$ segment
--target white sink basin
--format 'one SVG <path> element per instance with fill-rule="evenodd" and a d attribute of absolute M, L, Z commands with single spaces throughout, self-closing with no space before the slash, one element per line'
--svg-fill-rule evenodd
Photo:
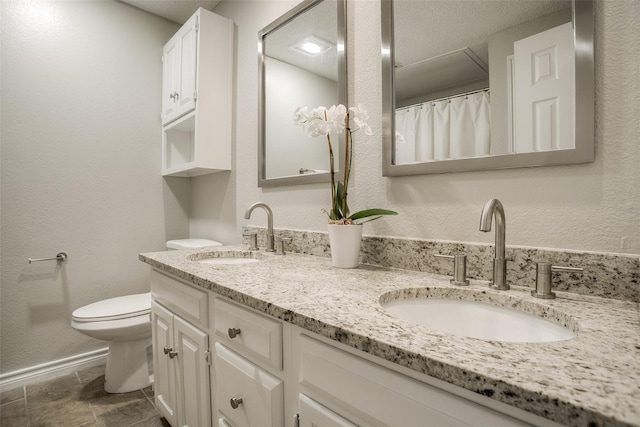
<path fill-rule="evenodd" d="M 237 265 L 255 263 L 260 262 L 259 254 L 247 251 L 210 251 L 212 252 L 197 253 L 189 256 L 189 260 L 202 264 L 213 265 Z"/>
<path fill-rule="evenodd" d="M 464 337 L 470 337 L 484 340 L 508 342 L 549 342 L 566 340 L 576 337 L 575 333 L 569 329 L 537 316 L 512 309 L 481 302 L 474 301 L 440 298 L 414 298 L 390 301 L 382 304 L 386 311 L 398 318 L 422 325 L 438 331 Z"/>
<path fill-rule="evenodd" d="M 203 264 L 222 265 L 226 265 L 245 264 L 259 262 L 259 260 L 254 258 L 247 258 L 225 257 L 215 257 L 213 258 L 208 258 L 197 260 L 197 262 Z"/>

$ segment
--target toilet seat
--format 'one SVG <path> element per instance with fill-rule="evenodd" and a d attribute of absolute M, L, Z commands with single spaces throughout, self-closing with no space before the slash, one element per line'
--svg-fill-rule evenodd
<path fill-rule="evenodd" d="M 148 293 L 130 295 L 112 298 L 96 302 L 77 309 L 72 313 L 72 319 L 76 322 L 97 322 L 110 321 L 130 318 L 149 314 L 151 309 L 151 295 L 149 291 Z"/>

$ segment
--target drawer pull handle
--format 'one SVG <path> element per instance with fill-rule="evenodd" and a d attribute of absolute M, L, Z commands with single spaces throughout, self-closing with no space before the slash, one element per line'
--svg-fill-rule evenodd
<path fill-rule="evenodd" d="M 237 328 L 229 328 L 228 330 L 228 334 L 231 339 L 235 338 L 236 336 L 241 334 L 241 329 Z"/>
<path fill-rule="evenodd" d="M 243 399 L 239 397 L 234 397 L 230 399 L 230 400 L 231 407 L 236 410 L 243 401 Z"/>
<path fill-rule="evenodd" d="M 165 355 L 170 353 L 170 352 L 174 350 L 170 347 L 165 346 L 163 349 Z"/>

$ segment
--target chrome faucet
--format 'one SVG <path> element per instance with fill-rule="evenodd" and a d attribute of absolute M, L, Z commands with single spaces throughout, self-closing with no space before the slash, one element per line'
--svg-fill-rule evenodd
<path fill-rule="evenodd" d="M 257 202 L 253 204 L 246 210 L 244 218 L 246 219 L 250 219 L 252 211 L 256 208 L 259 207 L 263 208 L 266 211 L 268 220 L 267 233 L 267 242 L 266 251 L 270 252 L 274 252 L 274 244 L 273 221 L 273 215 L 272 211 L 268 205 L 261 202 Z"/>
<path fill-rule="evenodd" d="M 492 221 L 495 216 L 495 254 L 493 266 L 493 281 L 490 286 L 495 289 L 502 290 L 507 290 L 511 287 L 507 284 L 506 277 L 505 240 L 506 221 L 503 206 L 499 200 L 495 199 L 491 199 L 484 205 L 481 216 L 479 231 L 487 232 L 491 231 Z"/>

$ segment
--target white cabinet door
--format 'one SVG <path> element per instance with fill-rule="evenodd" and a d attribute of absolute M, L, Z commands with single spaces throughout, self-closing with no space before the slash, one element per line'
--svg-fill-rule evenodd
<path fill-rule="evenodd" d="M 152 323 L 154 370 L 154 390 L 156 407 L 172 426 L 190 427 L 211 426 L 211 410 L 209 360 L 209 339 L 207 334 L 187 322 L 152 299 Z"/>
<path fill-rule="evenodd" d="M 179 117 L 195 109 L 196 99 L 197 48 L 198 15 L 194 14 L 180 29 L 176 35 L 179 47 L 179 63 L 180 69 L 178 83 L 178 89 L 176 117 Z"/>
<path fill-rule="evenodd" d="M 152 300 L 152 326 L 153 348 L 155 402 L 161 414 L 168 420 L 171 425 L 176 425 L 176 393 L 175 374 L 172 361 L 164 351 L 165 348 L 171 348 L 173 341 L 173 314 Z"/>
<path fill-rule="evenodd" d="M 194 14 L 166 44 L 163 49 L 163 83 L 162 106 L 162 121 L 163 125 L 172 121 L 195 109 L 196 97 L 198 15 Z"/>
<path fill-rule="evenodd" d="M 177 84 L 179 71 L 178 40 L 175 35 L 163 48 L 163 75 L 162 98 L 162 120 L 163 124 L 168 122 L 176 117 L 177 106 L 175 99 L 178 89 Z"/>
<path fill-rule="evenodd" d="M 207 426 L 211 424 L 211 413 L 208 353 L 209 344 L 208 335 L 176 316 L 174 320 L 174 344 L 178 353 L 177 360 L 178 398 L 178 425 L 192 427 Z"/>
<path fill-rule="evenodd" d="M 299 394 L 299 427 L 355 427 L 357 426 L 315 401 L 303 394 Z"/>

